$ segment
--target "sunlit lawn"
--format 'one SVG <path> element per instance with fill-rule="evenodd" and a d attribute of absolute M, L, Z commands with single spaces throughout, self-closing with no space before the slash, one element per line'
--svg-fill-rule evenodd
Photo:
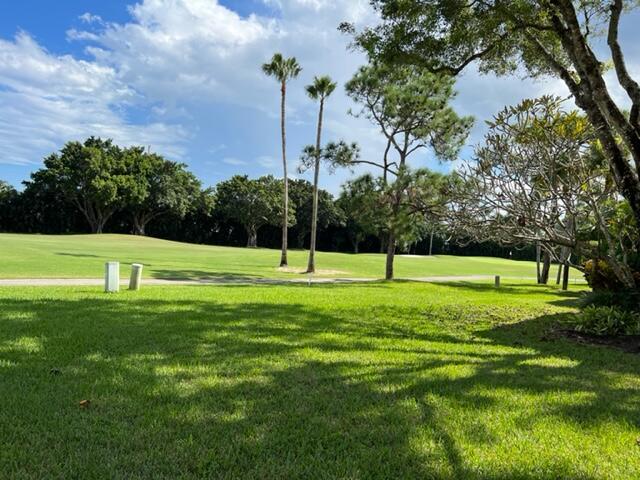
<path fill-rule="evenodd" d="M 497 291 L 483 284 L 373 284 L 368 285 L 155 287 L 108 296 L 93 288 L 0 288 L 0 478 L 351 478 L 566 479 L 638 478 L 640 470 L 640 357 L 607 348 L 581 345 L 547 334 L 551 325 L 568 320 L 579 291 L 562 294 L 546 287 L 510 286 Z"/>
<path fill-rule="evenodd" d="M 145 276 L 153 278 L 190 279 L 215 279 L 300 278 L 307 264 L 307 251 L 295 250 L 289 251 L 289 262 L 294 272 L 283 272 L 278 270 L 280 250 L 238 248 L 187 244 L 126 235 L 32 235 L 0 234 L 0 250 L 2 257 L 0 264 L 0 278 L 20 278 L 65 277 L 69 278 L 102 277 L 105 262 L 115 260 L 123 264 L 122 275 L 127 276 L 127 263 L 140 262 L 145 265 Z M 535 266 L 533 262 L 513 261 L 500 258 L 441 256 L 415 258 L 399 256 L 396 260 L 396 273 L 399 278 L 439 276 L 476 275 L 497 275 L 516 277 L 535 277 Z M 381 254 L 350 254 L 319 252 L 316 258 L 320 276 L 371 278 L 384 277 L 385 257 Z M 571 272 L 574 279 L 583 278 L 579 272 Z"/>

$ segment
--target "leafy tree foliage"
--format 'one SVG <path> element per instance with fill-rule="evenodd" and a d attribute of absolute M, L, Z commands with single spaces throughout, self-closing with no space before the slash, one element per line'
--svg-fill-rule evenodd
<path fill-rule="evenodd" d="M 388 179 L 388 173 L 397 173 L 398 169 L 404 167 L 410 155 L 421 149 L 429 147 L 437 157 L 443 160 L 454 159 L 467 136 L 472 122 L 471 117 L 459 117 L 449 105 L 455 94 L 453 88 L 454 82 L 452 78 L 436 74 L 410 66 L 402 67 L 389 67 L 377 64 L 372 64 L 360 68 L 346 86 L 347 94 L 361 107 L 359 111 L 351 112 L 354 116 L 363 116 L 376 125 L 384 136 L 387 142 L 382 161 L 360 160 L 356 163 L 372 164 L 383 169 L 383 178 Z M 389 155 L 395 151 L 395 159 Z"/>
<path fill-rule="evenodd" d="M 125 160 L 133 181 L 128 183 L 126 208 L 131 214 L 135 234 L 144 235 L 146 226 L 149 222 L 157 217 L 170 214 L 178 218 L 182 218 L 195 208 L 200 195 L 201 184 L 194 175 L 186 170 L 186 165 L 170 161 L 157 154 L 145 152 L 142 148 L 135 147 L 125 151 Z"/>
<path fill-rule="evenodd" d="M 15 204 L 18 197 L 18 192 L 8 183 L 0 179 L 0 231 L 6 231 L 10 229 L 13 222 L 12 212 L 15 207 Z"/>
<path fill-rule="evenodd" d="M 296 180 L 290 180 L 290 197 L 292 205 L 295 210 L 295 232 L 297 240 L 297 248 L 304 248 L 305 244 L 305 238 L 311 234 L 311 229 L 313 221 L 314 187 L 309 181 L 298 179 Z M 331 194 L 323 189 L 318 189 L 317 194 L 318 200 L 316 224 L 322 230 L 326 229 L 330 226 L 337 226 L 343 224 L 344 220 L 344 214 L 336 204 Z"/>
<path fill-rule="evenodd" d="M 92 137 L 83 142 L 68 142 L 59 153 L 53 153 L 44 160 L 44 168 L 33 173 L 27 187 L 36 188 L 40 184 L 44 189 L 51 188 L 58 189 L 67 201 L 73 204 L 82 213 L 89 224 L 93 233 L 101 233 L 106 222 L 123 204 L 126 191 L 134 187 L 135 181 L 128 171 L 124 151 L 110 140 Z"/>
<path fill-rule="evenodd" d="M 635 219 L 636 230 L 640 224 L 640 85 L 631 75 L 619 41 L 619 24 L 625 11 L 637 7 L 639 3 L 620 0 L 517 0 L 510 1 L 488 0 L 476 1 L 422 0 L 370 0 L 383 19 L 379 24 L 356 34 L 355 40 L 374 60 L 386 65 L 410 65 L 455 75 L 474 62 L 482 72 L 492 72 L 501 75 L 525 71 L 531 77 L 551 76 L 561 79 L 572 94 L 577 106 L 583 110 L 592 125 L 619 191 L 628 202 Z M 605 74 L 611 69 L 631 105 L 627 113 L 614 99 L 613 89 L 619 87 L 605 81 Z M 344 31 L 356 33 L 352 26 L 345 24 L 341 27 Z M 611 59 L 610 63 L 597 55 L 604 51 Z"/>
<path fill-rule="evenodd" d="M 254 180 L 250 179 L 246 176 L 237 175 L 218 184 L 216 191 L 216 201 L 219 212 L 227 219 L 235 221 L 245 228 L 247 235 L 247 247 L 257 247 L 259 229 L 265 225 L 277 225 L 282 214 L 282 205 L 281 201 L 283 189 L 283 182 L 276 179 L 272 176 L 264 176 Z M 295 223 L 294 209 L 289 209 L 290 217 L 288 223 Z"/>
<path fill-rule="evenodd" d="M 337 204 L 345 214 L 345 222 L 347 235 L 353 247 L 354 253 L 358 253 L 360 244 L 367 236 L 378 234 L 382 229 L 378 208 L 380 202 L 379 187 L 375 178 L 371 175 L 367 174 L 353 180 L 347 181 L 343 186 Z"/>
<path fill-rule="evenodd" d="M 386 259 L 385 279 L 390 279 L 394 278 L 394 258 L 397 245 L 413 243 L 423 237 L 427 230 L 427 220 L 438 218 L 442 213 L 442 208 L 447 202 L 449 183 L 447 177 L 427 169 L 412 170 L 401 166 L 395 179 L 390 185 L 382 181 L 380 185 L 381 201 L 379 208 L 382 212 L 384 230 L 389 240 Z"/>
<path fill-rule="evenodd" d="M 458 236 L 478 240 L 493 240 L 503 244 L 516 244 L 534 242 L 543 246 L 549 258 L 568 264 L 572 252 L 588 253 L 593 230 L 599 230 L 605 247 L 602 252 L 623 283 L 633 286 L 633 276 L 625 259 L 634 251 L 635 245 L 611 229 L 612 212 L 608 211 L 610 202 L 618 203 L 614 185 L 596 139 L 596 134 L 586 118 L 576 112 L 563 112 L 561 100 L 553 97 L 543 97 L 535 100 L 526 100 L 514 107 L 507 108 L 495 117 L 485 138 L 485 143 L 476 149 L 476 159 L 468 163 L 458 172 L 462 180 L 452 203 L 454 213 L 452 226 L 458 229 Z"/>

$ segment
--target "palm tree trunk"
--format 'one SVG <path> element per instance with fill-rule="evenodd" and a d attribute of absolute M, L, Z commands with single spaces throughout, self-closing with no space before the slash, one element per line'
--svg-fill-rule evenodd
<path fill-rule="evenodd" d="M 284 206 L 283 213 L 282 236 L 282 246 L 280 266 L 285 268 L 288 264 L 287 257 L 288 227 L 288 178 L 286 154 L 286 138 L 285 115 L 286 89 L 286 83 L 282 81 L 281 92 L 281 127 L 282 149 L 282 154 L 284 178 Z"/>
<path fill-rule="evenodd" d="M 310 246 L 307 273 L 315 273 L 315 254 L 316 246 L 317 228 L 318 206 L 318 198 L 319 194 L 318 190 L 320 163 L 320 156 L 321 138 L 323 114 L 324 104 L 324 100 L 321 98 L 318 121 L 316 144 L 316 155 L 314 169 L 313 200 L 312 215 Z"/>

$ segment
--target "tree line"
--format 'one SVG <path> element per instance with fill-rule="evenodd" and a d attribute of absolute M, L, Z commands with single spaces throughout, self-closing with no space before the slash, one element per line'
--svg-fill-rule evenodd
<path fill-rule="evenodd" d="M 238 175 L 207 189 L 183 164 L 167 160 L 140 147 L 121 148 L 108 139 L 90 138 L 82 142 L 70 142 L 57 153 L 45 158 L 43 168 L 34 172 L 21 191 L 0 180 L 0 231 L 55 234 L 112 232 L 154 236 L 181 241 L 255 247 L 279 247 L 281 239 L 276 231 L 281 227 L 283 181 L 272 176 L 254 178 Z M 314 184 L 302 179 L 290 180 L 289 241 L 297 248 L 309 248 L 312 225 L 317 225 L 318 244 L 323 250 L 351 252 L 385 252 L 387 224 L 382 220 L 386 192 L 381 181 L 370 174 L 345 183 L 336 199 L 327 190 L 317 189 L 317 220 L 313 222 Z M 401 251 L 415 253 L 444 253 L 509 256 L 510 250 L 515 258 L 531 258 L 531 249 L 515 250 L 493 244 L 475 244 L 462 247 L 446 240 L 443 230 L 425 222 L 409 222 L 409 227 L 399 239 Z"/>

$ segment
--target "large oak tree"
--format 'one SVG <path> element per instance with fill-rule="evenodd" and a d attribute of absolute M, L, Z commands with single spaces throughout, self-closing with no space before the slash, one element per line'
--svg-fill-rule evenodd
<path fill-rule="evenodd" d="M 44 160 L 44 167 L 31 175 L 31 181 L 26 183 L 27 189 L 31 184 L 54 185 L 59 192 L 83 214 L 90 226 L 93 233 L 102 233 L 104 226 L 111 216 L 124 204 L 125 192 L 131 189 L 135 182 L 127 168 L 124 158 L 124 151 L 110 140 L 91 137 L 84 142 L 68 142 L 59 153 L 53 153 Z"/>

